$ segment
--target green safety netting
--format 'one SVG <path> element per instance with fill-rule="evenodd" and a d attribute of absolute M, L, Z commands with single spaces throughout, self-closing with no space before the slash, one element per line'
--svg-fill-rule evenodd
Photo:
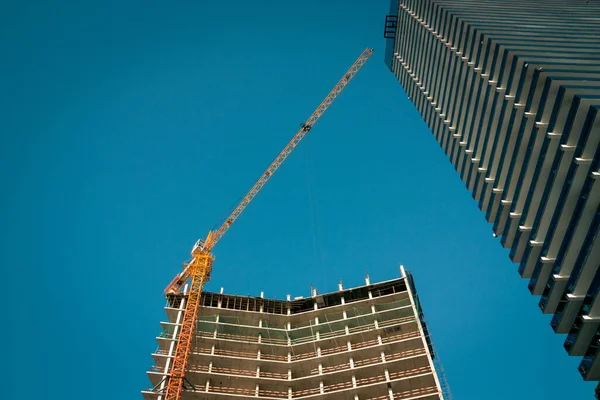
<path fill-rule="evenodd" d="M 161 333 L 160 331 L 159 337 L 172 337 L 173 333 L 174 333 L 175 325 L 167 325 L 163 327 Z"/>
<path fill-rule="evenodd" d="M 337 313 L 324 314 L 326 315 L 319 316 L 319 321 L 320 323 L 329 322 L 335 321 L 344 319 L 343 318 L 343 313 L 341 312 L 335 312 Z"/>
<path fill-rule="evenodd" d="M 300 330 L 296 330 L 288 331 L 287 333 L 291 340 L 294 341 L 300 339 L 312 337 L 315 335 L 315 329 L 298 329 Z"/>
<path fill-rule="evenodd" d="M 227 316 L 221 315 L 219 318 L 219 322 L 222 323 L 234 324 L 243 325 L 249 325 L 246 323 L 238 317 L 232 316 Z"/>
<path fill-rule="evenodd" d="M 347 317 L 350 318 L 362 315 L 371 314 L 372 314 L 372 310 L 370 306 L 366 306 L 364 307 L 356 307 L 350 308 L 346 310 Z"/>
<path fill-rule="evenodd" d="M 412 308 L 403 308 L 405 309 L 400 309 L 389 311 L 384 312 L 380 314 L 379 313 L 378 320 L 381 321 L 385 321 L 404 317 L 413 316 L 414 314 Z"/>
<path fill-rule="evenodd" d="M 291 326 L 292 329 L 296 329 L 308 327 L 314 325 L 314 319 L 308 319 L 310 320 L 305 320 L 292 323 Z"/>
<path fill-rule="evenodd" d="M 215 328 L 215 324 L 207 321 L 198 321 L 196 325 L 196 330 L 200 332 L 214 332 Z"/>
<path fill-rule="evenodd" d="M 267 339 L 287 340 L 288 337 L 286 331 L 280 330 L 279 330 L 264 329 L 260 331 L 261 333 L 262 338 Z"/>
<path fill-rule="evenodd" d="M 347 320 L 346 323 L 349 329 L 361 326 L 364 326 L 369 325 L 374 323 L 374 319 L 373 316 L 369 316 L 371 317 L 361 317 Z"/>
<path fill-rule="evenodd" d="M 380 311 L 393 309 L 408 306 L 410 305 L 410 299 L 406 298 L 408 299 L 405 299 L 393 302 L 387 303 L 376 304 L 375 307 L 376 311 Z"/>
<path fill-rule="evenodd" d="M 274 328 L 285 329 L 285 326 L 280 326 L 271 322 L 267 320 L 262 320 L 262 326 L 265 327 L 270 328 Z"/>
<path fill-rule="evenodd" d="M 217 317 L 216 315 L 202 315 L 198 317 L 198 321 L 208 321 L 215 322 Z"/>

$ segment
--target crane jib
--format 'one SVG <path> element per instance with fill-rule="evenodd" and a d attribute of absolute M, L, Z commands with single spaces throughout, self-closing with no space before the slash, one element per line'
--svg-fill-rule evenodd
<path fill-rule="evenodd" d="M 273 175 L 284 161 L 310 130 L 372 54 L 373 50 L 367 48 L 344 75 L 341 79 L 280 153 L 222 225 L 216 232 L 210 231 L 205 241 L 199 240 L 192 250 L 192 259 L 183 272 L 177 275 L 164 292 L 168 293 L 180 289 L 187 280 L 191 278 L 190 290 L 184 298 L 185 308 L 180 328 L 177 334 L 177 340 L 171 366 L 164 369 L 169 375 L 163 400 L 180 400 L 184 387 L 185 375 L 194 337 L 203 284 L 209 280 L 214 259 L 210 251 L 222 237 Z"/>
<path fill-rule="evenodd" d="M 366 49 L 355 63 L 350 68 L 344 76 L 334 87 L 329 94 L 321 103 L 281 152 L 250 190 L 246 196 L 234 210 L 226 220 L 226 221 L 216 232 L 211 248 L 217 243 L 266 183 L 274 174 L 280 166 L 319 119 L 343 90 L 368 59 L 374 50 Z M 305 127 L 309 127 L 308 131 Z"/>

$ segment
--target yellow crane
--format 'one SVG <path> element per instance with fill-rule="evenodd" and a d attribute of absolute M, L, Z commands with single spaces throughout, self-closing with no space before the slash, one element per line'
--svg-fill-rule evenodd
<path fill-rule="evenodd" d="M 191 252 L 191 262 L 184 264 L 184 270 L 174 278 L 165 290 L 165 294 L 178 292 L 187 281 L 191 280 L 180 330 L 165 396 L 165 400 L 180 400 L 183 389 L 184 380 L 198 313 L 203 285 L 210 279 L 214 257 L 211 252 L 214 247 L 272 176 L 352 79 L 372 54 L 373 49 L 367 48 L 362 53 L 309 118 L 303 123 L 298 131 L 275 159 L 233 211 L 218 230 L 209 232 L 205 240 L 197 240 Z"/>

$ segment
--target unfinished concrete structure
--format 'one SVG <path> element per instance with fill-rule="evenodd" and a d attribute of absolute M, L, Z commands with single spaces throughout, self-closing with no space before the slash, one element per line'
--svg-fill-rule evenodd
<path fill-rule="evenodd" d="M 314 289 L 311 297 L 279 300 L 203 292 L 194 345 L 190 357 L 183 399 L 227 399 L 257 397 L 267 399 L 295 399 L 299 398 L 380 400 L 387 399 L 445 399 L 434 365 L 432 347 L 411 275 L 401 267 L 402 277 L 372 285 L 367 277 L 364 287 L 345 289 L 339 284 L 339 291 L 320 295 Z M 186 292 L 167 297 L 166 313 L 168 321 L 162 323 L 163 330 L 158 338 L 158 348 L 153 355 L 155 364 L 148 373 L 152 387 L 142 393 L 146 400 L 161 400 L 167 383 L 179 325 L 185 305 Z"/>

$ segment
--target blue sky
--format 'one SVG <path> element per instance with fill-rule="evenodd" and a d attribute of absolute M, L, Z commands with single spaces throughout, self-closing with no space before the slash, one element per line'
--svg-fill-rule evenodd
<path fill-rule="evenodd" d="M 0 9 L 0 111 L 0 175 L 4 188 L 0 201 L 1 249 L 7 303 L 3 338 L 11 361 L 3 364 L 8 399 L 140 399 L 163 316 L 163 288 L 178 271 L 195 241 L 222 220 L 362 51 L 374 46 L 375 54 L 217 246 L 213 277 L 206 289 L 255 296 L 263 289 L 267 297 L 308 295 L 311 283 L 321 292 L 334 291 L 340 278 L 347 287 L 361 285 L 367 270 L 374 282 L 399 276 L 398 263 L 413 271 L 434 340 L 455 399 L 592 399 L 594 384 L 582 382 L 576 368 L 580 360 L 568 357 L 562 346 L 564 337 L 555 335 L 513 265 L 460 179 L 384 62 L 383 20 L 389 6 L 387 1 L 261 1 L 197 2 L 119 1 L 87 2 L 6 1 Z"/>

